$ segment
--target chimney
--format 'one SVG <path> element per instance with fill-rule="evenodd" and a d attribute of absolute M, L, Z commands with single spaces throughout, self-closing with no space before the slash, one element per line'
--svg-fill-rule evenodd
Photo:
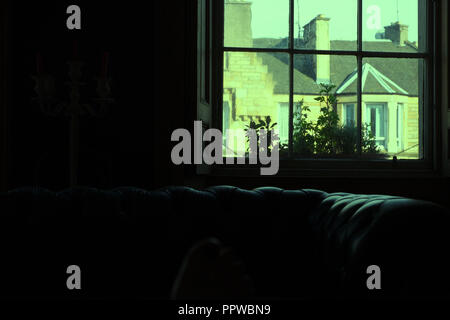
<path fill-rule="evenodd" d="M 330 46 L 329 23 L 330 19 L 321 14 L 320 14 L 304 26 L 304 45 L 305 49 L 326 50 L 330 50 Z M 311 55 L 305 62 L 306 64 L 304 70 L 318 83 L 330 83 L 330 55 Z"/>
<path fill-rule="evenodd" d="M 224 31 L 224 46 L 229 47 L 253 47 L 253 39 L 251 26 L 252 18 L 251 2 L 240 0 L 227 0 L 225 3 L 225 11 L 224 15 L 225 22 Z"/>
<path fill-rule="evenodd" d="M 394 22 L 396 23 L 391 23 L 391 25 L 385 27 L 385 39 L 389 39 L 394 43 L 397 45 L 404 46 L 408 41 L 408 25 L 404 25 L 399 23 L 400 22 Z"/>

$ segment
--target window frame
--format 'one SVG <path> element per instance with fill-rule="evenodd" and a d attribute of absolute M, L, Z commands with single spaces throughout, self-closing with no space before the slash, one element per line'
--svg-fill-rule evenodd
<path fill-rule="evenodd" d="M 267 52 L 288 53 L 290 58 L 289 75 L 290 84 L 289 113 L 289 157 L 280 159 L 280 168 L 279 175 L 285 173 L 289 175 L 315 175 L 320 176 L 331 173 L 343 176 L 348 176 L 359 172 L 370 176 L 373 172 L 376 176 L 385 172 L 390 176 L 394 172 L 400 175 L 433 175 L 442 173 L 442 151 L 443 147 L 439 121 L 443 115 L 438 105 L 440 90 L 438 78 L 439 74 L 436 62 L 438 58 L 440 46 L 437 40 L 440 34 L 438 30 L 443 12 L 439 12 L 440 0 L 425 0 L 426 11 L 425 22 L 419 18 L 419 31 L 421 22 L 426 24 L 426 51 L 414 53 L 363 51 L 363 13 L 362 8 L 363 0 L 358 0 L 358 26 L 357 49 L 353 51 L 344 51 L 301 49 L 295 49 L 294 18 L 294 8 L 295 0 L 290 0 L 289 29 L 289 48 L 258 48 L 224 47 L 224 8 L 225 4 L 223 0 L 215 2 L 214 15 L 216 29 L 214 46 L 217 71 L 215 80 L 214 93 L 217 98 L 213 113 L 213 121 L 217 128 L 222 128 L 223 67 L 224 52 Z M 361 132 L 363 122 L 362 115 L 363 102 L 362 97 L 362 67 L 364 58 L 413 58 L 424 61 L 423 68 L 424 72 L 423 87 L 421 92 L 423 105 L 419 102 L 419 111 L 422 116 L 419 126 L 419 139 L 423 144 L 423 150 L 422 159 L 413 160 L 407 159 L 379 160 L 366 158 L 360 154 L 358 158 L 334 159 L 312 158 L 293 158 L 293 136 L 294 83 L 294 54 L 351 55 L 357 58 L 358 72 L 358 88 L 356 108 L 357 125 Z M 213 174 L 252 175 L 259 171 L 259 166 L 247 164 L 230 166 L 231 165 L 214 165 Z M 359 146 L 362 138 L 360 132 Z"/>

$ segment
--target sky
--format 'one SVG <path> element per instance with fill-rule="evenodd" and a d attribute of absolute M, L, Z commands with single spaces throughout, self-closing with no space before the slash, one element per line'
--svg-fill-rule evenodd
<path fill-rule="evenodd" d="M 331 40 L 356 40 L 357 36 L 357 0 L 295 0 L 295 33 L 297 36 L 298 28 L 298 15 L 300 15 L 300 23 L 302 27 L 319 14 L 323 14 L 330 19 L 330 36 Z M 289 7 L 289 0 L 250 0 L 252 3 L 252 22 L 253 38 L 260 38 L 267 37 L 274 38 L 282 38 L 288 36 Z M 383 27 L 397 21 L 397 0 L 363 0 L 363 39 L 367 41 L 375 40 L 375 33 L 384 31 Z M 418 0 L 398 0 L 399 17 L 400 23 L 409 25 L 409 41 L 417 41 L 418 37 Z M 376 30 L 373 23 L 370 25 L 366 24 L 374 21 L 375 13 L 378 9 L 379 7 L 379 15 L 381 22 L 381 29 Z M 369 13 L 367 11 L 371 6 L 373 11 Z"/>

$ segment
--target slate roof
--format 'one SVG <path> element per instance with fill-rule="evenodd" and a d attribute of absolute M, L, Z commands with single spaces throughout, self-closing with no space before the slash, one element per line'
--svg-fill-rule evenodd
<path fill-rule="evenodd" d="M 393 90 L 396 92 L 390 92 L 386 87 L 379 83 L 379 79 L 369 72 L 362 93 L 405 94 L 412 96 L 418 96 L 418 84 L 419 59 L 381 58 L 368 58 L 363 60 L 363 65 L 368 64 L 403 90 Z M 257 53 L 262 59 L 264 64 L 268 66 L 269 71 L 273 74 L 276 85 L 274 91 L 275 94 L 289 94 L 289 58 L 287 54 L 283 53 Z M 339 88 L 355 71 L 357 66 L 356 56 L 331 55 L 331 82 Z M 320 87 L 311 76 L 309 76 L 305 70 L 301 70 L 301 55 L 297 55 L 294 60 L 295 65 L 294 74 L 294 94 L 318 94 Z M 413 53 L 419 51 L 412 46 L 398 46 L 390 41 L 381 40 L 375 41 L 363 42 L 363 49 L 367 51 L 400 52 L 406 52 Z M 254 39 L 254 46 L 261 48 L 275 48 L 286 47 L 286 39 Z M 331 50 L 341 50 L 350 51 L 354 50 L 356 45 L 354 41 L 331 41 Z M 354 81 L 340 94 L 356 94 L 356 81 Z"/>

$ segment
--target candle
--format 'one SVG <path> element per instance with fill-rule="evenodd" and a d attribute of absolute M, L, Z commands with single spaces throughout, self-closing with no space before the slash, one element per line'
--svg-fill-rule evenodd
<path fill-rule="evenodd" d="M 107 77 L 108 65 L 109 56 L 109 52 L 104 52 L 102 59 L 102 63 L 101 76 L 103 77 Z"/>
<path fill-rule="evenodd" d="M 43 61 L 42 56 L 40 52 L 39 51 L 36 55 L 36 62 L 37 74 L 40 75 L 43 71 Z"/>

